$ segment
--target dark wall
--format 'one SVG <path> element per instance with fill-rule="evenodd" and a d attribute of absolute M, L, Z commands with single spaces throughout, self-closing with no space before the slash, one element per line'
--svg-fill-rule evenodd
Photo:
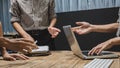
<path fill-rule="evenodd" d="M 92 24 L 104 24 L 116 22 L 118 17 L 118 10 L 120 9 L 116 8 L 106 8 L 104 9 L 88 10 L 83 11 L 67 12 L 61 13 L 57 13 L 57 17 L 58 21 L 57 22 L 56 27 L 60 28 L 62 32 L 59 35 L 55 40 L 56 48 L 58 50 L 70 50 L 70 48 L 67 41 L 63 31 L 62 26 L 67 25 L 69 25 L 76 26 L 75 22 L 82 21 L 86 21 L 91 23 Z M 79 35 L 76 34 L 77 39 L 82 50 L 90 49 L 98 44 L 107 40 L 111 38 L 116 36 L 115 33 L 89 33 L 89 34 L 77 36 Z M 117 48 L 119 47 L 114 47 L 115 50 L 118 50 L 120 49 L 120 46 L 119 49 Z"/>

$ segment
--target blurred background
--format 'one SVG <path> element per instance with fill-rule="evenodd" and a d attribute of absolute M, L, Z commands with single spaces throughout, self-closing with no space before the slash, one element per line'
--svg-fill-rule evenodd
<path fill-rule="evenodd" d="M 67 25 L 77 26 L 75 24 L 76 21 L 85 21 L 89 22 L 93 24 L 104 24 L 116 22 L 118 17 L 118 12 L 120 5 L 120 0 L 55 0 L 55 6 L 56 4 L 55 10 L 57 14 L 57 18 L 58 20 L 56 26 L 57 27 L 62 30 L 62 31 L 59 36 L 55 39 L 56 47 L 57 50 L 70 50 L 69 46 L 63 31 L 62 28 L 62 26 Z M 80 45 L 81 45 L 81 49 L 86 50 L 86 49 L 90 49 L 98 44 L 107 40 L 111 38 L 116 36 L 116 33 L 112 33 L 108 34 L 104 33 L 89 33 L 91 34 L 80 36 L 76 35 L 77 38 Z M 4 34 L 7 35 L 15 33 L 15 31 L 12 27 L 10 21 L 9 6 L 10 8 L 10 0 L 0 0 L 0 21 L 1 21 L 3 26 Z M 110 50 L 113 50 L 120 51 L 120 47 L 115 47 Z"/>
<path fill-rule="evenodd" d="M 88 10 L 95 9 L 106 8 L 115 7 L 119 7 L 120 5 L 120 0 L 55 0 L 56 8 L 55 9 L 56 13 L 65 12 L 75 11 Z M 4 27 L 3 27 L 5 35 L 6 34 L 10 32 L 14 32 L 13 28 L 11 27 L 10 18 L 9 10 L 10 4 L 10 0 L 0 0 L 0 21 L 2 22 Z"/>

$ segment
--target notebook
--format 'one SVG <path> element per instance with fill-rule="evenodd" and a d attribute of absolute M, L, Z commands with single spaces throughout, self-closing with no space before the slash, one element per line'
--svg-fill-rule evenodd
<path fill-rule="evenodd" d="M 33 49 L 31 53 L 25 54 L 28 56 L 41 56 L 50 55 L 51 54 L 49 50 L 49 46 L 45 45 L 43 46 L 38 46 L 38 49 Z"/>

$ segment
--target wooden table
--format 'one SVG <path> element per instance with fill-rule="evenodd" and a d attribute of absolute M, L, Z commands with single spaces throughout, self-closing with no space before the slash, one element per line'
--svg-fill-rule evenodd
<path fill-rule="evenodd" d="M 31 58 L 30 60 L 23 60 L 11 61 L 7 61 L 0 59 L 0 68 L 83 68 L 83 66 L 91 61 L 92 60 L 83 60 L 78 57 L 74 55 L 73 54 L 71 51 L 53 51 L 51 55 L 47 56 L 32 57 Z M 112 64 L 110 68 L 120 68 L 120 58 L 116 58 Z M 118 54 L 120 55 L 120 53 L 115 53 Z"/>

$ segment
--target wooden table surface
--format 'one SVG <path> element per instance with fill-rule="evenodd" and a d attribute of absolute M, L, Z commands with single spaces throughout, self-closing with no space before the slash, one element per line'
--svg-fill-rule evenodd
<path fill-rule="evenodd" d="M 30 56 L 30 60 L 23 60 L 11 61 L 7 61 L 1 59 L 3 58 L 0 58 L 0 68 L 83 68 L 83 66 L 91 61 L 92 60 L 83 60 L 78 57 L 74 55 L 73 54 L 71 51 L 53 51 L 51 52 L 52 54 L 48 56 L 45 56 L 31 57 Z M 120 68 L 120 58 L 116 58 L 112 64 L 110 68 Z M 120 55 L 120 53 L 115 53 L 118 54 Z"/>

